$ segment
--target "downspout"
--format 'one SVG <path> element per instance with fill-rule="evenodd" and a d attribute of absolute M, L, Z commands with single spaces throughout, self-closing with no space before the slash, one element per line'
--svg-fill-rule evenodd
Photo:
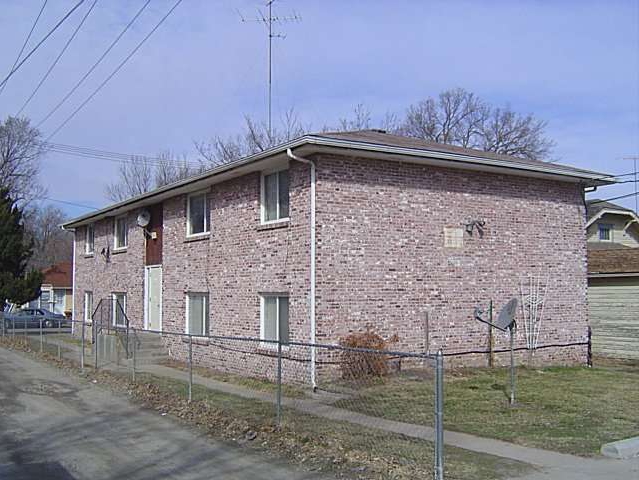
<path fill-rule="evenodd" d="M 73 229 L 74 238 L 73 241 L 73 251 L 72 274 L 72 323 L 71 321 L 72 329 L 72 334 L 74 334 L 76 329 L 75 328 L 75 322 L 76 318 L 75 314 L 76 308 L 75 303 L 76 297 L 75 293 L 76 287 L 76 250 L 77 230 Z"/>
<path fill-rule="evenodd" d="M 310 297 L 309 301 L 310 331 L 311 356 L 310 369 L 310 379 L 313 390 L 317 390 L 316 375 L 316 315 L 315 311 L 316 303 L 316 166 L 314 161 L 295 155 L 289 147 L 287 150 L 287 156 L 293 160 L 310 165 L 310 265 Z"/>

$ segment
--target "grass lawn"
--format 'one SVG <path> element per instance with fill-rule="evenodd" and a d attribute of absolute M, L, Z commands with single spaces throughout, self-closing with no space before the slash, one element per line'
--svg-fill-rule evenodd
<path fill-rule="evenodd" d="M 389 478 L 398 479 L 431 478 L 434 454 L 433 443 L 347 423 L 328 420 L 303 414 L 291 409 L 283 409 L 281 431 L 273 431 L 275 413 L 273 404 L 238 397 L 194 385 L 192 401 L 213 407 L 219 416 L 221 411 L 224 416 L 244 419 L 252 430 L 260 432 L 252 445 L 262 450 L 277 452 L 314 470 L 332 472 L 355 478 Z M 513 478 L 529 471 L 531 467 L 522 463 L 447 446 L 445 461 L 446 479 L 467 479 L 471 478 L 492 479 Z M 138 384 L 149 384 L 159 387 L 161 391 L 173 393 L 184 399 L 187 394 L 187 384 L 181 381 L 141 373 L 138 377 Z"/>
<path fill-rule="evenodd" d="M 508 405 L 509 371 L 504 369 L 447 370 L 445 376 L 445 401 L 444 420 L 446 429 L 495 438 L 519 444 L 585 456 L 596 455 L 603 443 L 639 435 L 639 362 L 618 362 L 602 359 L 593 368 L 581 367 L 517 368 L 517 405 L 514 409 Z M 355 396 L 338 402 L 336 406 L 400 421 L 433 425 L 432 405 L 433 393 L 432 378 L 426 379 L 407 374 L 387 380 L 383 385 L 372 386 L 358 391 Z M 416 408 L 416 398 L 421 407 Z"/>

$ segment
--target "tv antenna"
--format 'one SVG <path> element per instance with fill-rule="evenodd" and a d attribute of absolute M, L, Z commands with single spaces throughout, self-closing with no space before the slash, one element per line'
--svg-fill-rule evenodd
<path fill-rule="evenodd" d="M 237 12 L 242 22 L 245 23 L 252 22 L 261 23 L 266 26 L 268 34 L 268 130 L 269 142 L 272 137 L 272 42 L 274 38 L 285 39 L 287 35 L 273 31 L 273 26 L 275 23 L 280 24 L 294 22 L 299 22 L 303 19 L 300 15 L 294 11 L 292 15 L 284 16 L 273 15 L 273 5 L 276 0 L 268 0 L 265 5 L 266 13 L 258 8 L 258 16 L 251 18 L 244 17 L 239 10 Z"/>

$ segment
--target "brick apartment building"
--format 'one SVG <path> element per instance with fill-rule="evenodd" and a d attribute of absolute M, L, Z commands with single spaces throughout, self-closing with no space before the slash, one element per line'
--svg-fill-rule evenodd
<path fill-rule="evenodd" d="M 307 135 L 279 146 L 69 221 L 63 228 L 75 231 L 74 304 L 76 318 L 90 318 L 90 311 L 100 299 L 122 303 L 130 323 L 141 328 L 197 334 L 244 336 L 334 344 L 350 332 L 369 329 L 386 338 L 398 336 L 397 348 L 417 352 L 442 350 L 450 352 L 486 347 L 486 326 L 473 319 L 474 307 L 487 305 L 491 298 L 498 307 L 519 293 L 519 281 L 531 273 L 546 272 L 550 279 L 543 329 L 538 344 L 585 341 L 587 333 L 587 283 L 584 188 L 610 183 L 601 174 L 554 163 L 526 160 L 406 138 L 374 130 Z M 233 364 L 239 353 L 212 354 L 206 340 L 196 344 L 196 356 L 215 367 L 217 361 L 237 370 L 261 368 L 244 358 Z M 547 361 L 585 362 L 586 346 L 540 351 Z M 164 336 L 171 355 L 184 359 L 186 345 L 176 337 Z M 315 358 L 308 369 L 315 383 Z M 113 323 L 123 321 L 114 313 Z"/>

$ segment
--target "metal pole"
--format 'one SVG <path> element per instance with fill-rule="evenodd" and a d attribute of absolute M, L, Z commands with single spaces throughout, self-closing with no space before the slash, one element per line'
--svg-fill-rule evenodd
<path fill-rule="evenodd" d="M 510 328 L 510 385 L 510 404 L 512 407 L 515 403 L 515 370 L 514 347 L 514 332 L 515 328 L 514 323 Z"/>
<path fill-rule="evenodd" d="M 277 372 L 277 388 L 276 411 L 276 425 L 279 430 L 281 423 L 281 410 L 282 388 L 282 342 L 278 337 L 278 349 Z"/>
<path fill-rule="evenodd" d="M 43 353 L 43 324 L 42 319 L 40 319 L 39 324 L 40 345 L 40 353 Z"/>
<path fill-rule="evenodd" d="M 81 372 L 84 373 L 85 349 L 85 320 L 83 319 L 81 327 L 81 339 L 80 360 L 80 364 Z"/>
<path fill-rule="evenodd" d="M 4 339 L 5 335 L 5 327 L 6 327 L 5 323 L 5 319 L 4 314 L 1 316 L 2 324 L 2 336 Z"/>
<path fill-rule="evenodd" d="M 25 342 L 26 344 L 27 338 L 27 320 L 25 316 L 24 323 L 24 327 L 23 329 Z"/>
<path fill-rule="evenodd" d="M 491 369 L 494 365 L 494 347 L 493 328 L 492 323 L 493 325 L 493 302 L 491 298 L 489 305 L 489 323 L 488 327 L 489 335 L 489 366 Z"/>
<path fill-rule="evenodd" d="M 192 402 L 192 386 L 193 382 L 192 365 L 192 335 L 189 335 L 189 347 L 188 358 L 189 366 L 188 364 L 189 371 L 188 398 L 188 402 Z"/>
<path fill-rule="evenodd" d="M 588 367 L 592 367 L 593 366 L 592 355 L 592 331 L 590 326 L 588 326 L 588 335 L 587 356 L 587 363 Z"/>
<path fill-rule="evenodd" d="M 440 349 L 436 356 L 435 401 L 435 461 L 434 476 L 435 480 L 444 480 L 444 474 L 443 459 L 444 453 L 444 439 L 443 416 L 444 402 L 443 373 L 444 367 L 442 350 Z"/>
<path fill-rule="evenodd" d="M 12 336 L 15 340 L 15 318 L 13 318 L 12 321 Z"/>
<path fill-rule="evenodd" d="M 132 363 L 132 380 L 135 384 L 136 380 L 136 356 L 137 344 L 135 334 L 133 337 L 133 342 Z"/>
<path fill-rule="evenodd" d="M 94 337 L 93 341 L 94 347 L 94 363 L 95 361 L 94 367 L 97 372 L 98 366 L 98 350 L 99 336 L 97 327 L 97 323 L 94 321 L 93 329 Z"/>
<path fill-rule="evenodd" d="M 58 360 L 61 360 L 61 348 L 60 341 L 61 343 L 61 338 L 58 338 L 57 347 L 57 354 Z M 61 331 L 61 320 L 58 320 L 58 333 L 60 337 Z"/>

